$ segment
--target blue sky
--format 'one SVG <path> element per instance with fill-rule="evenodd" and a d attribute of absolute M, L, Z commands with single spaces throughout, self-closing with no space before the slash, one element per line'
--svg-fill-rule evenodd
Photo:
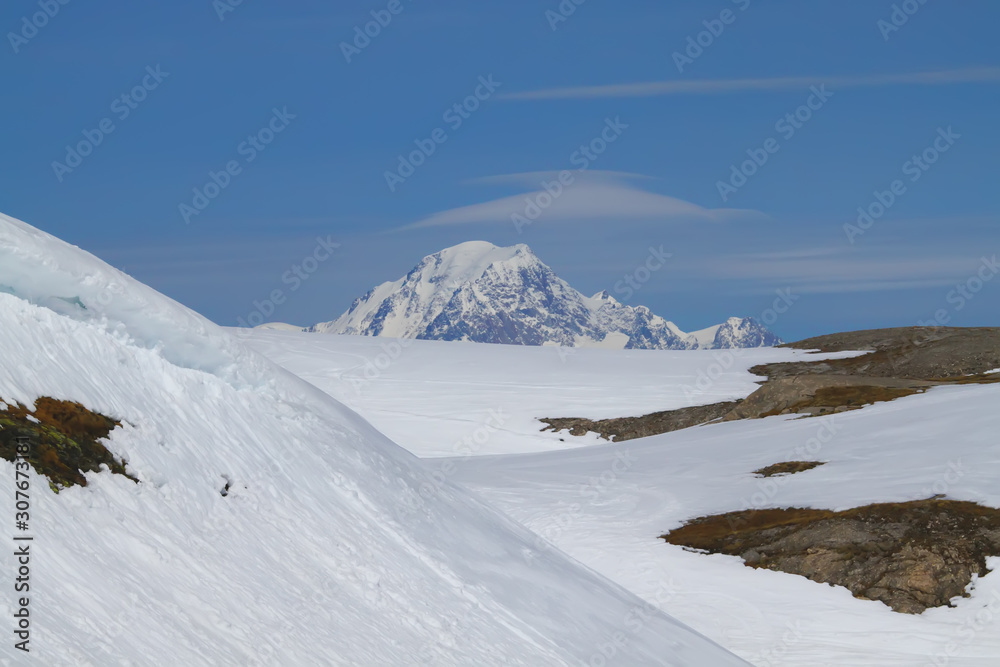
<path fill-rule="evenodd" d="M 0 167 L 0 210 L 78 245 L 224 325 L 249 316 L 276 289 L 283 300 L 269 319 L 305 324 L 332 319 L 376 283 L 397 278 L 427 254 L 464 240 L 483 239 L 501 245 L 524 243 L 583 293 L 614 289 L 659 247 L 673 256 L 624 301 L 648 306 L 689 331 L 734 315 L 761 316 L 774 303 L 776 290 L 791 290 L 795 303 L 772 323 L 786 340 L 839 330 L 939 321 L 962 326 L 999 324 L 1000 280 L 990 259 L 1000 251 L 1000 208 L 996 200 L 1000 147 L 1000 53 L 995 46 L 1000 5 L 991 1 L 891 3 L 873 0 L 664 2 L 587 0 L 545 1 L 478 2 L 411 0 L 339 3 L 207 0 L 117 3 L 10 0 L 0 9 L 3 124 Z M 526 225 L 510 220 L 555 190 L 561 171 L 568 185 Z M 326 255 L 316 238 L 340 245 L 325 262 L 305 259 Z M 883 213 L 855 229 L 859 207 Z M 379 17 L 383 23 L 366 42 L 355 35 Z M 296 282 L 287 273 L 304 262 L 313 269 Z M 412 173 L 399 163 L 424 146 Z M 67 155 L 82 142 L 96 144 L 86 156 Z"/>

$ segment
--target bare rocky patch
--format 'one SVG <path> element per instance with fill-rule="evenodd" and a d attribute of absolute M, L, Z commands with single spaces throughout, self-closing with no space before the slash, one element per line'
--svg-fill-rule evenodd
<path fill-rule="evenodd" d="M 800 414 L 806 416 L 818 416 L 860 409 L 868 405 L 893 400 L 925 391 L 936 383 L 919 380 L 900 380 L 893 378 L 873 378 L 832 375 L 802 375 L 768 379 L 739 406 L 723 417 L 724 421 L 762 418 L 775 415 Z"/>
<path fill-rule="evenodd" d="M 539 420 L 547 425 L 542 431 L 552 430 L 557 432 L 567 430 L 571 435 L 582 436 L 590 432 L 596 433 L 603 438 L 617 442 L 673 431 L 721 419 L 738 405 L 741 401 L 731 401 L 653 413 L 638 417 L 630 417 L 595 420 L 583 418 L 544 418 Z"/>
<path fill-rule="evenodd" d="M 668 543 L 706 552 L 740 556 L 747 566 L 801 575 L 815 581 L 847 587 L 856 598 L 882 601 L 897 612 L 916 614 L 932 607 L 950 605 L 953 598 L 968 595 L 966 590 L 974 575 L 986 575 L 986 557 L 1000 555 L 1000 510 L 968 502 L 933 498 L 927 500 L 869 505 L 840 512 L 801 508 L 748 510 L 698 518 L 661 536 Z"/>
<path fill-rule="evenodd" d="M 905 327 L 848 332 L 821 336 L 781 345 L 785 347 L 823 352 L 836 352 L 856 350 L 869 350 L 869 354 L 843 359 L 824 361 L 809 361 L 769 364 L 753 367 L 752 372 L 774 378 L 791 375 L 822 374 L 909 379 L 960 381 L 964 377 L 971 381 L 1000 366 L 1000 327 Z"/>
<path fill-rule="evenodd" d="M 100 472 L 106 466 L 112 473 L 122 475 L 137 483 L 137 479 L 128 473 L 124 462 L 114 457 L 102 442 L 120 423 L 106 416 L 89 410 L 78 403 L 42 397 L 37 400 L 33 411 L 22 405 L 4 403 L 6 409 L 0 410 L 0 457 L 12 462 L 16 460 L 18 439 L 25 438 L 29 444 L 29 455 L 25 458 L 36 472 L 47 477 L 54 492 L 73 485 L 87 486 L 85 472 Z"/>
<path fill-rule="evenodd" d="M 809 470 L 825 464 L 825 462 L 815 461 L 788 461 L 773 464 L 754 471 L 754 474 L 763 478 L 793 474 Z"/>
<path fill-rule="evenodd" d="M 1000 367 L 1000 328 L 908 327 L 842 333 L 808 339 L 782 346 L 821 352 L 869 351 L 861 356 L 833 360 L 784 362 L 755 366 L 749 371 L 769 378 L 746 399 L 660 412 L 641 416 L 596 420 L 577 418 L 544 418 L 545 430 L 568 430 L 572 436 L 593 432 L 608 440 L 619 441 L 664 433 L 711 422 L 761 418 L 776 415 L 800 414 L 804 416 L 819 416 L 853 410 L 923 392 L 934 386 L 1000 382 L 1000 373 L 991 372 Z"/>

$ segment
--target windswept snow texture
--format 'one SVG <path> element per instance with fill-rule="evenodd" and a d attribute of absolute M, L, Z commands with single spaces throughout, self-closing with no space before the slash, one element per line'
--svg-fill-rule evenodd
<path fill-rule="evenodd" d="M 602 443 L 595 433 L 582 438 L 541 430 L 540 417 L 584 417 L 594 419 L 628 416 L 747 397 L 761 379 L 746 371 L 753 365 L 806 358 L 807 352 L 784 348 L 676 351 L 587 349 L 554 347 L 531 348 L 464 343 L 312 334 L 277 331 L 233 329 L 259 351 L 365 416 L 373 425 L 402 446 L 421 457 L 450 456 L 470 451 L 477 455 L 536 452 Z M 819 359 L 858 354 L 847 352 L 808 358 Z M 490 437 L 482 442 L 467 442 L 474 436 L 481 439 L 485 431 Z"/>
<path fill-rule="evenodd" d="M 622 589 L 539 542 L 535 536 L 413 458 L 340 403 L 249 350 L 232 335 L 83 252 L 10 218 L 0 217 L 0 397 L 29 404 L 41 395 L 76 401 L 123 422 L 107 445 L 141 481 L 138 485 L 118 475 L 88 473 L 88 485 L 52 493 L 45 479 L 31 474 L 31 654 L 15 651 L 11 634 L 14 593 L 10 587 L 0 599 L 0 613 L 9 623 L 0 654 L 4 665 L 590 665 L 612 650 L 608 665 L 737 665 L 745 663 Z M 3 460 L 0 472 L 13 515 L 14 465 Z M 9 575 L 16 567 L 13 547 L 1 550 L 0 567 Z"/>
<path fill-rule="evenodd" d="M 731 318 L 719 326 L 688 334 L 643 306 L 622 305 L 605 290 L 589 298 L 572 288 L 546 265 L 524 244 L 501 248 L 482 241 L 469 241 L 428 256 L 404 277 L 381 285 L 355 301 L 347 312 L 335 321 L 313 325 L 307 331 L 404 338 L 532 345 L 592 346 L 633 349 L 692 349 L 772 346 L 782 341 L 752 318 Z"/>
<path fill-rule="evenodd" d="M 692 553 L 656 537 L 694 517 L 750 508 L 801 506 L 839 510 L 871 503 L 922 499 L 938 494 L 1000 508 L 1000 384 L 939 387 L 920 394 L 829 417 L 806 419 L 781 417 L 707 425 L 637 440 L 565 450 L 556 433 L 531 433 L 530 415 L 607 417 L 745 396 L 756 387 L 746 368 L 766 360 L 791 359 L 792 349 L 675 352 L 568 350 L 412 341 L 392 362 L 383 342 L 346 337 L 322 337 L 322 344 L 305 334 L 255 332 L 250 342 L 338 396 L 358 387 L 352 406 L 418 453 L 439 456 L 451 447 L 453 456 L 429 461 L 440 476 L 462 482 L 571 555 L 760 667 L 925 667 L 985 667 L 1000 664 L 1000 571 L 975 580 L 970 597 L 956 599 L 954 608 L 934 608 L 918 616 L 895 613 L 882 603 L 856 599 L 847 591 L 790 574 L 748 568 L 736 557 Z M 793 475 L 762 479 L 751 472 L 764 466 L 788 460 L 824 460 L 826 465 Z M 525 455 L 473 456 L 517 450 L 520 437 L 536 450 L 559 450 Z M 506 427 L 496 431 L 488 429 L 487 409 L 509 415 Z"/>

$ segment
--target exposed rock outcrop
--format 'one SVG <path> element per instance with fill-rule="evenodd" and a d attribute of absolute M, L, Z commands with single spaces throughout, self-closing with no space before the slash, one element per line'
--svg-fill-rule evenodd
<path fill-rule="evenodd" d="M 751 510 L 698 518 L 660 537 L 669 543 L 708 552 L 740 556 L 746 565 L 801 575 L 815 581 L 845 586 L 858 598 L 882 601 L 899 613 L 920 613 L 928 608 L 948 605 L 953 598 L 966 595 L 973 575 L 986 575 L 986 557 L 1000 555 L 1000 510 L 984 507 L 974 503 L 939 499 L 898 503 L 875 504 L 839 512 L 800 508 Z"/>

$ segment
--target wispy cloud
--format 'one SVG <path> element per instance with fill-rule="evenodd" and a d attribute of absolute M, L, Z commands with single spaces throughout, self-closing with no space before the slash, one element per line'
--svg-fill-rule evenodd
<path fill-rule="evenodd" d="M 947 70 L 906 73 L 841 76 L 806 76 L 727 79 L 675 80 L 587 86 L 565 87 L 502 94 L 497 98 L 511 100 L 538 100 L 639 97 L 674 95 L 693 95 L 720 94 L 750 91 L 778 91 L 803 88 L 812 85 L 824 84 L 840 89 L 855 87 L 873 87 L 893 85 L 942 85 L 968 83 L 991 83 L 1000 82 L 1000 67 L 980 67 Z"/>
<path fill-rule="evenodd" d="M 477 183 L 495 184 L 528 182 L 540 189 L 438 212 L 404 228 L 408 229 L 488 222 L 511 222 L 514 216 L 532 217 L 529 213 L 531 206 L 536 206 L 538 222 L 577 221 L 601 219 L 618 221 L 635 220 L 688 220 L 717 222 L 736 217 L 766 217 L 759 212 L 741 209 L 709 209 L 677 198 L 646 191 L 623 182 L 625 177 L 635 176 L 616 172 L 590 172 L 583 176 L 574 173 L 575 181 L 561 190 L 556 196 L 540 187 L 542 181 L 558 183 L 558 172 L 533 172 L 476 179 Z"/>
<path fill-rule="evenodd" d="M 473 178 L 465 182 L 470 184 L 499 185 L 513 184 L 531 186 L 537 186 L 544 180 L 550 180 L 554 178 L 558 179 L 559 171 L 536 171 L 534 172 L 524 172 Z M 586 181 L 622 182 L 630 180 L 655 180 L 654 177 L 632 172 L 589 169 L 585 171 L 576 171 L 572 172 L 575 181 L 588 180 Z"/>
<path fill-rule="evenodd" d="M 748 281 L 747 290 L 751 292 L 767 292 L 773 284 L 789 285 L 798 293 L 843 293 L 899 290 L 954 285 L 975 270 L 979 261 L 978 257 L 929 254 L 925 251 L 922 256 L 914 256 L 909 249 L 904 256 L 891 256 L 887 249 L 877 249 L 865 255 L 820 247 L 780 252 L 753 253 L 707 258 L 690 268 L 695 271 L 699 270 L 716 279 Z"/>

